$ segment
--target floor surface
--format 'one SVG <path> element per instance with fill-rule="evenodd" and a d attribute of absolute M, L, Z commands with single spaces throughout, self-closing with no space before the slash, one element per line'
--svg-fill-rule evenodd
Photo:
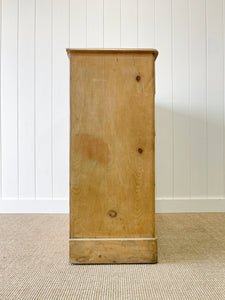
<path fill-rule="evenodd" d="M 64 214 L 5 214 L 0 215 L 0 299 L 102 299 L 199 299 L 225 299 L 225 213 L 197 213 L 193 214 L 156 214 L 156 226 L 158 241 L 159 264 L 109 265 L 70 265 L 68 258 L 69 216 Z"/>

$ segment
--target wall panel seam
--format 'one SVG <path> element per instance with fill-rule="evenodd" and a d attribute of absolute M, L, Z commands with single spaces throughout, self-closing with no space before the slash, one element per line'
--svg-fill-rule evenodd
<path fill-rule="evenodd" d="M 224 55 L 225 51 L 225 31 L 224 24 L 225 26 L 224 17 L 224 0 L 222 0 L 222 21 L 223 43 L 223 84 L 224 82 L 223 87 L 223 194 L 225 197 L 225 152 L 225 126 L 225 98 L 224 96 L 225 90 L 224 86 L 225 82 L 225 68 L 224 70 L 225 64 L 225 59 Z"/>
<path fill-rule="evenodd" d="M 188 112 L 188 116 L 189 138 L 189 148 L 188 152 L 189 158 L 189 170 L 188 168 L 189 176 L 189 183 L 188 187 L 189 191 L 189 195 L 187 195 L 191 198 L 192 197 L 191 178 L 192 169 L 191 166 L 191 106 L 190 89 L 191 73 L 191 69 L 190 52 L 191 48 L 190 47 L 190 0 L 186 0 L 187 2 L 188 23 L 188 107 L 189 105 Z"/>
<path fill-rule="evenodd" d="M 206 117 L 206 165 L 207 163 L 206 172 L 206 197 L 208 197 L 208 87 L 207 83 L 208 81 L 208 55 L 207 38 L 207 4 L 207 0 L 205 0 L 205 35 L 206 59 L 205 57 L 206 63 L 205 78 L 206 96 L 206 113 L 205 111 Z"/>
<path fill-rule="evenodd" d="M 85 30 L 86 38 L 85 36 L 86 49 L 87 47 L 88 42 L 87 27 L 87 21 L 88 23 L 87 16 L 88 4 L 87 0 L 85 0 L 85 26 L 86 26 Z"/>
<path fill-rule="evenodd" d="M 154 49 L 156 46 L 155 47 L 156 43 L 156 7 L 155 0 L 154 0 L 153 4 L 154 8 L 153 7 L 154 11 Z"/>
<path fill-rule="evenodd" d="M 3 7 L 2 6 L 2 0 L 0 0 L 0 36 L 0 176 L 1 174 L 0 181 L 0 197 L 2 197 L 2 15 L 3 17 L 2 11 Z"/>
<path fill-rule="evenodd" d="M 53 179 L 54 175 L 53 156 L 53 124 L 54 126 L 53 119 L 53 82 L 53 45 L 53 0 L 51 0 L 51 182 L 52 200 L 54 196 L 54 185 L 53 187 L 54 181 Z"/>
<path fill-rule="evenodd" d="M 102 30 L 103 38 L 103 48 L 105 47 L 104 44 L 105 46 L 104 38 L 105 31 L 104 28 L 105 19 L 104 21 L 105 15 L 105 0 L 103 0 L 103 16 L 102 20 L 103 24 L 103 32 Z"/>
<path fill-rule="evenodd" d="M 21 1 L 17 0 L 17 194 L 19 199 L 20 197 L 20 190 L 19 183 L 20 185 L 19 170 L 20 166 L 19 157 L 20 152 L 19 145 L 19 107 L 19 69 L 19 31 L 19 25 L 20 9 L 20 5 L 19 7 L 20 2 Z"/>
<path fill-rule="evenodd" d="M 70 47 L 71 43 L 71 0 L 69 0 L 69 11 L 68 15 L 69 19 L 69 26 L 68 30 L 69 32 L 69 49 L 71 46 Z"/>
<path fill-rule="evenodd" d="M 173 55 L 173 48 L 174 50 L 173 43 L 173 0 L 171 0 L 171 95 L 172 99 L 171 103 L 172 119 L 172 156 L 172 196 L 174 199 L 174 102 L 174 83 L 173 78 L 174 80 L 173 67 L 173 62 L 174 64 Z"/>
<path fill-rule="evenodd" d="M 34 0 L 34 196 L 36 200 L 36 20 L 36 1 L 38 0 Z"/>
<path fill-rule="evenodd" d="M 122 41 L 122 1 L 124 0 L 120 0 L 120 47 L 121 49 Z"/>
<path fill-rule="evenodd" d="M 137 48 L 139 48 L 139 0 L 137 0 Z"/>

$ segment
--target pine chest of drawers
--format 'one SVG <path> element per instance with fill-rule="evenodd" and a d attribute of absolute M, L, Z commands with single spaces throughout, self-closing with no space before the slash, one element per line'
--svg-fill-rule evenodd
<path fill-rule="evenodd" d="M 154 154 L 155 129 L 154 122 L 154 99 L 155 89 L 154 64 L 158 51 L 151 49 L 67 49 L 70 62 L 70 237 L 69 241 L 70 261 L 75 264 L 98 263 L 157 263 L 157 240 L 155 236 L 155 176 L 154 167 L 155 163 Z"/>

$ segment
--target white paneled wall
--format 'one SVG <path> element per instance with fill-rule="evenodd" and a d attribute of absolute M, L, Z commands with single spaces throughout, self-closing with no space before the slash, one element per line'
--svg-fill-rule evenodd
<path fill-rule="evenodd" d="M 69 178 L 69 63 L 65 49 L 69 47 L 76 48 L 155 48 L 160 51 L 156 64 L 156 201 L 157 212 L 225 211 L 225 88 L 225 0 L 0 0 L 1 30 L 0 46 L 1 62 L 0 86 L 1 90 L 0 143 L 0 211 L 5 212 L 68 212 Z"/>

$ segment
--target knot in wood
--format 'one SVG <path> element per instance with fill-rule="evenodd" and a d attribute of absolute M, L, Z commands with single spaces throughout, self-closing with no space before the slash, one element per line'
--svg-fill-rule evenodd
<path fill-rule="evenodd" d="M 138 152 L 141 154 L 143 151 L 143 149 L 142 148 L 138 148 Z"/>
<path fill-rule="evenodd" d="M 112 218 L 116 217 L 117 216 L 117 212 L 114 210 L 109 210 L 108 213 L 108 215 Z"/>
<path fill-rule="evenodd" d="M 141 79 L 141 78 L 138 74 L 136 77 L 136 81 L 140 81 Z"/>

